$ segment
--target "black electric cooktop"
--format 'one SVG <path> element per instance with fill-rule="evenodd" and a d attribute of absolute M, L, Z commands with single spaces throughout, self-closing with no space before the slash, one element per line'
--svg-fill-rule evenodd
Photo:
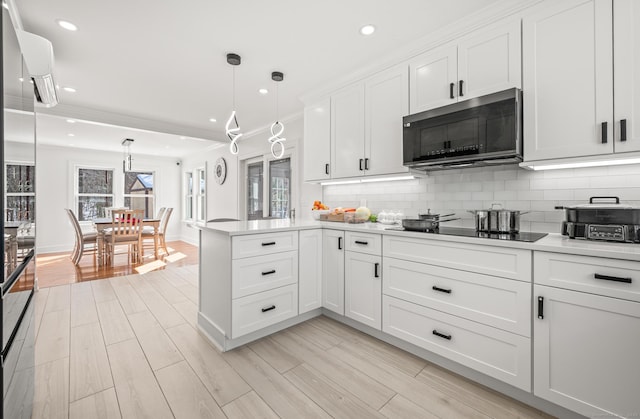
<path fill-rule="evenodd" d="M 464 228 L 442 227 L 438 229 L 426 231 L 422 233 L 429 234 L 449 235 L 453 236 L 470 237 L 493 239 L 511 241 L 530 242 L 534 242 L 546 236 L 549 233 L 521 232 L 513 234 L 499 233 L 491 233 L 479 232 L 474 229 Z M 400 231 L 409 231 L 401 227 L 394 227 L 388 228 L 385 230 Z M 421 232 L 419 231 L 411 231 L 412 232 Z"/>

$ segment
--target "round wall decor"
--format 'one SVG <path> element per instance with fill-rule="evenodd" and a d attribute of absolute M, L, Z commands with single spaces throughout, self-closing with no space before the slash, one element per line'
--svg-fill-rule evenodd
<path fill-rule="evenodd" d="M 226 176 L 226 168 L 227 170 L 226 162 L 224 158 L 220 157 L 216 161 L 214 168 L 214 174 L 216 181 L 218 184 L 222 184 L 225 182 Z"/>

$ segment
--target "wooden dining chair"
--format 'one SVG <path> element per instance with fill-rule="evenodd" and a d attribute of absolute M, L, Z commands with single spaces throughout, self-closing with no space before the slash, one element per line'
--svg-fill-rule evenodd
<path fill-rule="evenodd" d="M 169 253 L 166 243 L 166 239 L 165 239 L 168 222 L 173 211 L 173 208 L 165 208 L 165 210 L 160 218 L 160 224 L 157 231 L 158 237 L 158 247 L 163 249 L 166 255 L 170 254 Z M 153 227 L 144 228 L 142 234 L 143 243 L 146 240 L 155 240 Z M 148 246 L 149 249 L 153 246 Z"/>
<path fill-rule="evenodd" d="M 128 249 L 128 263 L 138 263 L 142 261 L 142 223 L 144 215 L 144 210 L 130 210 L 114 209 L 112 212 L 112 220 L 111 227 L 104 230 L 104 240 L 107 258 L 110 260 L 111 266 L 113 266 L 116 253 L 116 246 L 126 245 Z"/>
<path fill-rule="evenodd" d="M 75 235 L 75 246 L 71 256 L 71 259 L 75 265 L 78 265 L 83 255 L 87 253 L 93 253 L 95 262 L 98 247 L 97 242 L 98 237 L 96 232 L 83 232 L 76 216 L 71 209 L 65 209 L 73 226 Z"/>

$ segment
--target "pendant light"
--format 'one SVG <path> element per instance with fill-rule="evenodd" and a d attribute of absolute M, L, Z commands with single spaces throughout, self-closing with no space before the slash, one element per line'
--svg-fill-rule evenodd
<path fill-rule="evenodd" d="M 235 93 L 235 66 L 239 66 L 241 63 L 241 57 L 233 52 L 226 55 L 227 63 L 233 66 L 233 105 L 232 112 L 226 123 L 225 128 L 226 134 L 230 140 L 230 150 L 231 154 L 237 155 L 239 151 L 237 141 L 244 135 L 241 133 L 236 114 Z M 231 127 L 232 122 L 236 127 Z"/>
<path fill-rule="evenodd" d="M 285 148 L 283 143 L 287 139 L 279 137 L 284 133 L 284 124 L 278 120 L 279 114 L 278 91 L 278 83 L 283 81 L 284 77 L 283 73 L 274 71 L 271 75 L 272 80 L 276 82 L 276 120 L 270 127 L 271 135 L 268 140 L 271 145 L 271 150 L 273 157 L 280 158 L 284 155 Z"/>
<path fill-rule="evenodd" d="M 134 143 L 134 139 L 130 139 L 128 138 L 123 140 L 121 144 L 124 148 L 123 167 L 123 174 L 132 170 L 132 158 L 130 150 L 130 146 Z"/>

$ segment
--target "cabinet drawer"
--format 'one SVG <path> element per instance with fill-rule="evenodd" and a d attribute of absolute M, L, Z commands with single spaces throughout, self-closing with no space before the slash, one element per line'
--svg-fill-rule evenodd
<path fill-rule="evenodd" d="M 383 295 L 383 331 L 406 341 L 517 387 L 527 392 L 531 391 L 531 352 L 530 339 L 411 303 Z"/>
<path fill-rule="evenodd" d="M 640 262 L 604 258 L 544 252 L 534 252 L 534 277 L 535 283 L 607 296 L 640 302 Z"/>
<path fill-rule="evenodd" d="M 502 329 L 528 337 L 531 335 L 531 287 L 529 283 L 424 264 L 385 257 L 383 265 L 383 293 L 388 295 Z"/>
<path fill-rule="evenodd" d="M 291 251 L 276 254 L 239 259 L 232 262 L 232 298 L 238 298 L 286 285 L 297 283 L 298 277 L 298 251 Z"/>
<path fill-rule="evenodd" d="M 346 251 L 352 251 L 380 256 L 382 249 L 382 236 L 379 234 L 352 232 L 348 231 L 345 233 L 346 243 Z"/>
<path fill-rule="evenodd" d="M 272 233 L 250 235 L 236 236 L 232 237 L 232 258 L 236 259 L 295 250 L 297 250 L 298 242 L 298 235 L 297 231 L 292 231 L 288 232 Z"/>
<path fill-rule="evenodd" d="M 298 289 L 296 284 L 283 287 L 237 299 L 232 301 L 232 338 L 234 339 L 244 335 L 293 317 L 298 314 Z"/>
<path fill-rule="evenodd" d="M 531 250 L 513 249 L 488 245 L 480 245 L 455 243 L 439 240 L 418 239 L 394 236 L 384 236 L 385 256 L 417 262 L 425 263 L 473 272 L 531 282 Z"/>

